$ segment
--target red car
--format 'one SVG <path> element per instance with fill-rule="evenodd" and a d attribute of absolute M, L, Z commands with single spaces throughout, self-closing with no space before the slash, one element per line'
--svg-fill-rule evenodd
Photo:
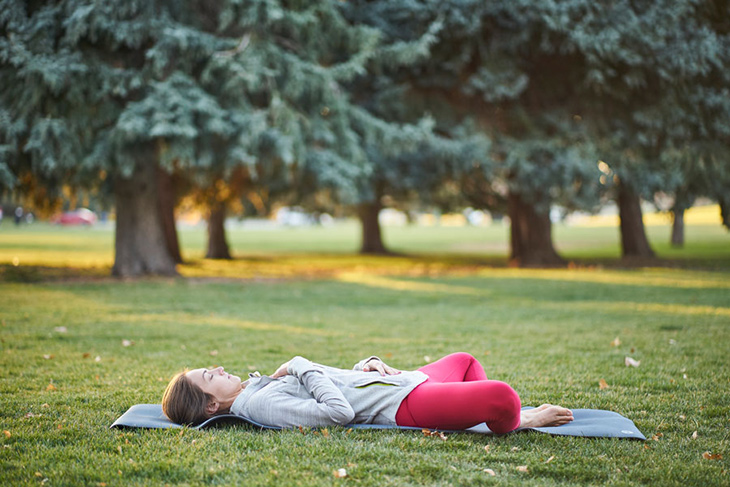
<path fill-rule="evenodd" d="M 92 225 L 96 223 L 97 217 L 93 211 L 84 208 L 66 212 L 58 215 L 51 220 L 52 223 L 64 225 Z"/>

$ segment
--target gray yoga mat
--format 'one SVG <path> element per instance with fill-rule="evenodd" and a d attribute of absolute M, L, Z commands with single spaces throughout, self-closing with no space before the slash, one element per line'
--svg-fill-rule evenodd
<path fill-rule="evenodd" d="M 647 440 L 632 421 L 617 413 L 603 410 L 583 409 L 573 409 L 574 421 L 565 425 L 554 427 L 530 428 L 521 428 L 515 431 L 531 430 L 553 435 L 566 436 L 623 438 L 643 440 Z M 163 414 L 161 404 L 139 404 L 131 407 L 109 427 L 114 428 L 182 428 L 183 426 L 172 422 Z M 259 429 L 282 429 L 266 426 L 232 414 L 216 416 L 192 428 L 204 429 L 234 424 L 246 425 Z M 366 424 L 354 424 L 347 427 L 362 429 L 393 429 L 420 430 L 421 428 Z M 481 434 L 494 434 L 484 423 L 463 431 Z"/>

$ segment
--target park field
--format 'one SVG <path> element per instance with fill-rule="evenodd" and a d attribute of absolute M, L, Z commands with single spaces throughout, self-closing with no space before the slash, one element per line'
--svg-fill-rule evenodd
<path fill-rule="evenodd" d="M 719 225 L 688 225 L 685 249 L 670 249 L 668 226 L 649 226 L 649 236 L 659 257 L 654 268 L 620 262 L 616 228 L 555 226 L 555 242 L 564 257 L 576 264 L 567 269 L 512 269 L 506 264 L 507 227 L 386 227 L 384 238 L 396 257 L 357 257 L 357 228 L 352 222 L 332 227 L 256 230 L 233 228 L 229 237 L 236 259 L 228 264 L 203 260 L 204 232 L 200 227 L 180 230 L 186 264 L 179 267 L 182 278 L 117 281 L 107 277 L 112 262 L 113 234 L 110 228 L 66 229 L 39 224 L 16 228 L 4 222 L 0 232 L 0 485 L 26 486 L 205 485 L 335 486 L 472 485 L 675 485 L 720 486 L 730 484 L 730 369 L 727 358 L 730 336 L 730 237 Z M 309 431 L 260 432 L 238 426 L 209 431 L 109 430 L 110 423 L 134 403 L 158 403 L 167 379 L 181 368 L 223 365 L 232 373 L 271 372 L 295 354 L 347 369 L 362 357 L 376 353 L 397 368 L 410 369 L 454 351 L 469 351 L 481 361 L 490 377 L 513 384 L 525 404 L 558 403 L 574 408 L 600 408 L 618 412 L 632 419 L 649 441 L 552 437 L 532 432 L 493 437 L 451 433 L 446 440 L 412 431 L 353 431 L 343 428 Z M 626 367 L 626 356 L 641 362 L 638 367 Z M 348 473 L 343 479 L 332 474 L 341 468 Z"/>

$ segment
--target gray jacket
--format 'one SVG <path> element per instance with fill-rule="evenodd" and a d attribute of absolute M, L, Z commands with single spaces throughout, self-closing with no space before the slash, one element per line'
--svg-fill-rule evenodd
<path fill-rule="evenodd" d="M 366 423 L 394 425 L 396 413 L 402 401 L 416 387 L 427 379 L 425 373 L 404 371 L 399 374 L 382 376 L 377 372 L 362 372 L 363 366 L 371 357 L 360 362 L 351 370 L 345 370 L 314 363 L 302 357 L 296 357 L 290 361 L 288 368 L 289 375 L 276 379 L 267 376 L 251 378 L 247 386 L 235 400 L 230 409 L 231 413 L 265 425 L 281 427 L 344 425 L 352 423 Z"/>

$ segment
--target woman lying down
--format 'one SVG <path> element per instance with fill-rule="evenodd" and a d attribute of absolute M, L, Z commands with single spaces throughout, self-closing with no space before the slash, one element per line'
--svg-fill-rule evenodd
<path fill-rule="evenodd" d="M 453 353 L 414 371 L 398 371 L 374 356 L 357 363 L 351 371 L 318 364 L 298 356 L 283 364 L 270 376 L 252 376 L 244 382 L 237 376 L 228 373 L 222 368 L 185 370 L 174 376 L 165 390 L 162 402 L 163 412 L 175 423 L 195 425 L 219 414 L 232 414 L 272 427 L 312 427 L 361 423 L 418 427 L 445 430 L 462 430 L 484 422 L 494 432 L 500 434 L 522 427 L 560 426 L 573 420 L 572 411 L 563 407 L 546 404 L 534 409 L 522 411 L 519 395 L 507 383 L 488 379 L 481 364 L 468 353 Z"/>

